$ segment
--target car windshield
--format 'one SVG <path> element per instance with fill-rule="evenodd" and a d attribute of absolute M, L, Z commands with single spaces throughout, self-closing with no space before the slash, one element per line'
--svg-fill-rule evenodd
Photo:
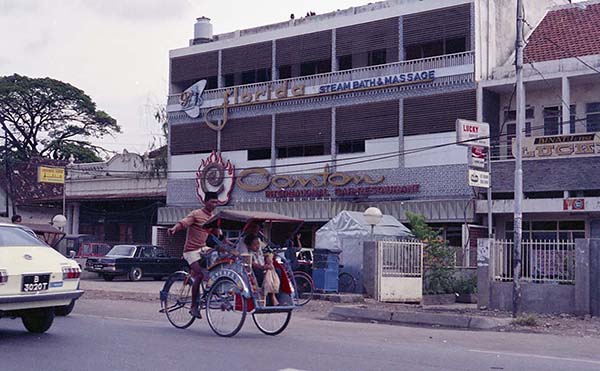
<path fill-rule="evenodd" d="M 131 257 L 134 255 L 135 251 L 135 246 L 127 245 L 116 245 L 105 255 L 110 256 L 122 256 Z"/>
<path fill-rule="evenodd" d="M 45 247 L 46 245 L 41 241 L 23 229 L 18 227 L 6 226 L 0 226 L 0 247 L 19 246 L 38 246 Z"/>

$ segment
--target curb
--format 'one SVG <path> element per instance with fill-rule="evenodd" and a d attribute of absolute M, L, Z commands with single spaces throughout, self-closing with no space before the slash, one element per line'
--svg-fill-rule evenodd
<path fill-rule="evenodd" d="M 501 327 L 506 326 L 510 323 L 510 319 L 498 318 L 492 318 L 468 315 L 437 313 L 399 311 L 389 311 L 347 306 L 334 306 L 326 318 L 333 320 L 338 320 L 342 319 L 351 320 L 374 321 L 390 323 L 429 326 L 436 326 L 454 328 L 486 330 L 495 329 Z"/>

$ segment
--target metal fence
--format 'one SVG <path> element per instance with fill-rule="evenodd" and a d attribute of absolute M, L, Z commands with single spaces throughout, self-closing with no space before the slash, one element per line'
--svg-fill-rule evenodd
<path fill-rule="evenodd" d="M 404 241 L 379 241 L 381 265 L 381 273 L 383 277 L 421 277 L 423 264 L 423 245 L 420 241 L 412 240 Z"/>
<path fill-rule="evenodd" d="M 575 242 L 571 241 L 543 240 L 530 240 L 522 242 L 521 257 L 522 257 L 521 280 L 537 283 L 562 283 L 573 284 L 575 281 Z M 492 249 L 492 258 L 493 276 L 496 281 L 511 281 L 513 278 L 513 260 L 514 242 L 507 240 L 495 240 Z"/>

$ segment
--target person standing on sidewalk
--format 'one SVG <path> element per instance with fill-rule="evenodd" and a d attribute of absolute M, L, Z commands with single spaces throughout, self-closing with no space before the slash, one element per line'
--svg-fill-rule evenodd
<path fill-rule="evenodd" d="M 211 231 L 202 227 L 203 224 L 211 218 L 215 209 L 218 204 L 218 194 L 215 192 L 206 192 L 204 199 L 204 207 L 193 211 L 167 231 L 171 236 L 180 231 L 188 229 L 183 254 L 184 259 L 188 262 L 191 270 L 190 273 L 194 280 L 192 287 L 192 304 L 190 314 L 197 318 L 202 318 L 198 306 L 198 300 L 199 288 L 203 278 L 202 268 L 207 268 L 206 256 L 213 250 L 205 243 Z"/>

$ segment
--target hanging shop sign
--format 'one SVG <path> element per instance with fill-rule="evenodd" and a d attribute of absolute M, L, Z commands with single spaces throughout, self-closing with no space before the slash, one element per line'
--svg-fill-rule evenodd
<path fill-rule="evenodd" d="M 235 182 L 235 167 L 229 160 L 223 161 L 221 154 L 214 151 L 206 158 L 202 161 L 196 174 L 196 193 L 201 203 L 203 204 L 206 192 L 216 192 L 218 195 L 218 205 L 225 205 L 229 203 Z"/>
<path fill-rule="evenodd" d="M 38 166 L 38 183 L 45 183 L 64 184 L 65 178 L 65 168 Z"/>
<path fill-rule="evenodd" d="M 473 187 L 490 188 L 490 174 L 487 172 L 470 169 L 468 171 L 468 185 Z"/>
<path fill-rule="evenodd" d="M 490 131 L 488 123 L 461 119 L 457 119 L 456 122 L 457 144 L 463 146 L 475 146 L 490 147 Z"/>
<path fill-rule="evenodd" d="M 590 157 L 600 155 L 600 133 L 586 133 L 581 134 L 550 136 L 528 137 L 523 138 L 523 159 L 528 160 L 537 160 L 559 158 Z M 513 157 L 516 153 L 516 142 L 513 138 L 512 149 Z"/>
<path fill-rule="evenodd" d="M 486 167 L 487 147 L 471 146 L 469 148 L 468 165 L 473 168 L 478 169 L 483 169 Z"/>

